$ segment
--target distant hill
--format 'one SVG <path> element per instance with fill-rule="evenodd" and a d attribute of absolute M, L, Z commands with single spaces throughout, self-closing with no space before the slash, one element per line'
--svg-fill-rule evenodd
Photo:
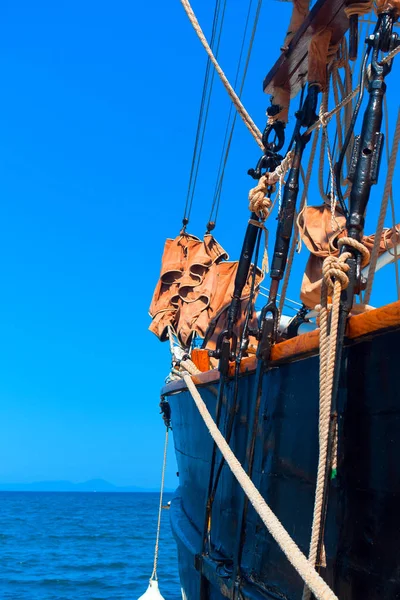
<path fill-rule="evenodd" d="M 30 491 L 65 492 L 152 492 L 158 492 L 159 490 L 155 488 L 142 488 L 135 486 L 116 486 L 102 479 L 94 479 L 80 483 L 73 483 L 69 481 L 49 481 L 35 482 L 26 484 L 20 483 L 0 483 L 0 491 Z M 167 489 L 164 491 L 173 491 Z"/>

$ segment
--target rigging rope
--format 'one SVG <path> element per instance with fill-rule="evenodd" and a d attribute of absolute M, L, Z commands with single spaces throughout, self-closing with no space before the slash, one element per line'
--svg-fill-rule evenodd
<path fill-rule="evenodd" d="M 229 82 L 225 74 L 221 68 L 208 43 L 200 26 L 198 21 L 188 0 L 180 0 L 195 31 L 207 53 L 230 97 L 242 119 L 261 149 L 263 149 L 262 136 L 261 132 L 257 127 L 244 107 L 238 96 Z"/>
<path fill-rule="evenodd" d="M 157 529 L 155 548 L 154 557 L 154 561 L 152 574 L 150 578 L 150 582 L 158 580 L 157 571 L 158 562 L 159 546 L 160 533 L 161 525 L 162 507 L 163 495 L 165 476 L 167 456 L 168 442 L 169 432 L 169 428 L 167 425 L 164 447 L 164 451 L 161 482 L 160 495 Z"/>
<path fill-rule="evenodd" d="M 192 159 L 191 168 L 183 217 L 183 223 L 184 227 L 188 224 L 190 217 L 200 163 L 202 150 L 208 117 L 210 103 L 214 80 L 215 70 L 212 71 L 210 87 L 209 82 L 211 67 L 211 62 L 208 57 L 206 71 L 203 84 L 203 88 L 196 133 Z M 211 46 L 214 46 L 218 28 L 218 21 L 220 20 L 219 29 L 216 46 L 216 56 L 218 56 L 226 5 L 226 0 L 224 1 L 221 19 L 219 20 L 220 6 L 220 0 L 216 0 L 214 12 L 211 40 Z"/>
<path fill-rule="evenodd" d="M 228 137 L 229 124 L 231 120 L 233 105 L 231 103 L 229 111 L 218 171 L 213 200 L 208 223 L 215 227 L 218 215 L 219 208 L 225 172 L 237 118 L 237 112 L 235 112 L 231 126 L 229 135 Z M 262 4 L 262 0 L 259 0 L 256 11 L 244 68 L 238 95 L 241 98 L 247 74 L 254 41 L 260 14 Z M 251 9 L 253 0 L 250 0 L 244 31 L 235 79 L 234 88 L 236 89 L 238 81 L 240 69 Z"/>
<path fill-rule="evenodd" d="M 318 551 L 323 530 L 323 510 L 326 486 L 328 475 L 328 452 L 333 386 L 336 362 L 336 350 L 339 319 L 340 297 L 342 290 L 346 289 L 349 283 L 348 272 L 350 267 L 346 262 L 353 254 L 348 251 L 342 253 L 339 257 L 331 256 L 326 257 L 323 264 L 323 278 L 321 290 L 320 321 L 320 364 L 319 383 L 320 387 L 319 410 L 319 454 L 311 537 L 309 555 L 309 562 L 315 567 L 318 557 Z M 369 252 L 363 244 L 349 237 L 343 237 L 338 242 L 339 249 L 343 245 L 354 247 L 362 256 L 362 266 L 369 262 Z M 332 295 L 332 309 L 329 335 L 328 332 L 328 295 Z M 309 586 L 305 586 L 303 593 L 303 600 L 309 600 L 312 591 Z"/>
<path fill-rule="evenodd" d="M 278 182 L 282 183 L 287 172 L 291 167 L 293 159 L 294 153 L 293 151 L 289 151 L 273 172 L 267 172 L 260 177 L 255 187 L 250 189 L 249 194 L 249 212 L 255 212 L 262 221 L 265 221 L 268 217 L 273 207 L 271 199 L 267 196 L 268 188 L 273 186 Z"/>
<path fill-rule="evenodd" d="M 323 114 L 324 119 L 328 122 L 331 118 L 345 106 L 359 93 L 360 89 L 360 85 L 357 85 L 336 107 L 330 111 Z M 380 62 L 381 64 L 385 64 L 389 62 L 400 52 L 400 46 L 399 46 L 393 50 L 386 55 Z M 304 135 L 309 134 L 320 126 L 320 118 L 315 123 L 308 128 Z"/>
<path fill-rule="evenodd" d="M 381 206 L 378 223 L 375 235 L 374 243 L 371 255 L 370 265 L 364 299 L 364 303 L 368 304 L 370 300 L 377 261 L 379 254 L 379 247 L 384 226 L 384 222 L 387 210 L 390 192 L 391 192 L 393 178 L 400 138 L 400 110 L 399 108 L 392 146 L 391 156 L 390 157 Z"/>
<path fill-rule="evenodd" d="M 265 501 L 245 471 L 216 425 L 190 376 L 183 373 L 183 379 L 210 434 L 225 460 L 250 502 L 270 533 L 290 562 L 310 588 L 318 600 L 337 600 L 336 596 L 327 584 L 316 571 L 304 555 Z"/>

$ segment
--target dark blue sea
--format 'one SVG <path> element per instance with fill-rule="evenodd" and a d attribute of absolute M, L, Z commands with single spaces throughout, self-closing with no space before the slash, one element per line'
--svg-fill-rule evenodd
<path fill-rule="evenodd" d="M 0 492 L 0 598 L 16 600 L 73 600 L 82 599 L 99 600 L 136 599 L 145 592 L 152 569 L 159 497 L 153 493 L 96 493 Z M 177 600 L 181 597 L 175 545 L 170 528 L 168 510 L 163 510 L 158 573 L 160 590 L 166 600 Z M 170 493 L 164 496 L 165 503 L 172 498 Z"/>

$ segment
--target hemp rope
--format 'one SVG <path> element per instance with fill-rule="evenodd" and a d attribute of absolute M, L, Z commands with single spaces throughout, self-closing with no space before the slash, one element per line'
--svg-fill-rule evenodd
<path fill-rule="evenodd" d="M 367 284 L 364 296 L 364 303 L 369 305 L 376 268 L 377 261 L 379 254 L 379 250 L 381 238 L 384 226 L 384 222 L 387 210 L 390 192 L 391 192 L 393 178 L 396 162 L 397 154 L 400 138 L 400 110 L 399 108 L 395 131 L 392 145 L 392 149 L 389 162 L 379 217 L 375 235 L 374 243 L 371 255 L 370 266 L 368 274 Z"/>
<path fill-rule="evenodd" d="M 197 375 L 201 373 L 201 372 L 193 362 L 188 358 L 189 359 L 181 360 L 180 362 L 180 366 L 184 368 L 190 375 Z"/>
<path fill-rule="evenodd" d="M 236 109 L 255 140 L 261 149 L 265 150 L 262 141 L 262 135 L 260 131 L 249 115 L 238 96 L 229 82 L 225 74 L 219 64 L 212 51 L 189 2 L 189 0 L 180 0 L 191 23 L 196 33 L 216 70 L 222 82 Z"/>
<path fill-rule="evenodd" d="M 261 176 L 256 186 L 249 191 L 249 208 L 250 212 L 255 212 L 261 220 L 265 221 L 268 217 L 272 209 L 273 205 L 271 199 L 266 195 L 268 191 L 268 187 L 274 186 L 278 181 L 282 183 L 286 174 L 291 167 L 293 159 L 294 152 L 290 150 L 273 172 L 268 172 Z"/>
<path fill-rule="evenodd" d="M 332 395 L 336 361 L 336 352 L 341 291 L 347 288 L 349 281 L 347 274 L 350 267 L 346 262 L 352 255 L 349 251 L 342 253 L 339 257 L 331 256 L 326 257 L 323 264 L 323 279 L 321 289 L 320 322 L 320 359 L 319 388 L 320 397 L 319 402 L 319 455 L 313 517 L 309 555 L 309 561 L 312 566 L 316 566 L 318 547 L 323 525 L 323 517 L 324 493 L 327 475 L 327 468 L 329 433 L 331 416 Z M 369 251 L 363 244 L 349 237 L 343 237 L 338 242 L 339 248 L 344 245 L 350 246 L 357 250 L 362 256 L 362 266 L 369 261 Z M 328 335 L 328 296 L 332 292 L 332 309 L 330 331 Z M 312 590 L 305 585 L 303 592 L 303 600 L 309 600 Z"/>
<path fill-rule="evenodd" d="M 166 466 L 167 457 L 168 441 L 169 433 L 169 429 L 167 426 L 164 447 L 164 451 L 162 472 L 160 494 L 160 498 L 158 515 L 158 519 L 156 539 L 155 548 L 153 569 L 152 574 L 150 578 L 150 582 L 153 580 L 158 580 L 157 573 L 160 534 L 161 524 L 162 506 L 164 485 Z"/>
<path fill-rule="evenodd" d="M 358 94 L 360 86 L 358 85 L 334 108 L 330 111 L 324 114 L 323 116 L 327 122 L 338 112 L 345 106 Z M 389 62 L 400 52 L 400 46 L 399 46 L 393 50 L 386 55 L 380 62 L 381 64 L 385 64 Z M 309 127 L 305 133 L 306 136 L 317 128 L 321 126 L 320 120 L 319 120 Z"/>
<path fill-rule="evenodd" d="M 310 588 L 318 600 L 338 600 L 337 597 L 327 584 L 315 570 L 304 555 L 265 501 L 245 471 L 216 425 L 205 404 L 189 375 L 183 374 L 183 379 L 211 436 L 218 447 L 232 473 L 239 483 L 250 502 L 270 533 L 290 562 Z"/>

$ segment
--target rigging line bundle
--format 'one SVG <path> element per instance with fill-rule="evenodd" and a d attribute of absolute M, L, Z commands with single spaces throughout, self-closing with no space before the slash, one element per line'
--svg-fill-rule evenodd
<path fill-rule="evenodd" d="M 262 135 L 260 131 L 249 115 L 236 93 L 229 82 L 225 74 L 220 66 L 207 41 L 192 8 L 188 0 L 180 0 L 191 23 L 198 37 L 206 51 L 232 101 L 248 129 L 261 149 L 263 149 Z"/>
<path fill-rule="evenodd" d="M 231 119 L 234 106 L 231 103 L 229 111 L 223 143 L 212 205 L 207 226 L 208 232 L 215 227 L 218 215 L 225 171 L 229 155 L 238 112 L 234 112 L 232 124 Z M 262 0 L 258 0 L 258 4 L 256 10 L 245 63 L 238 95 L 241 99 L 249 65 L 262 4 Z M 247 33 L 253 0 L 250 0 L 242 41 L 235 79 L 234 87 L 236 90 L 237 87 Z"/>
<path fill-rule="evenodd" d="M 207 125 L 208 115 L 215 75 L 215 70 L 211 68 L 211 61 L 208 57 L 204 80 L 195 139 L 187 193 L 183 216 L 183 228 L 185 228 L 189 221 L 193 202 L 201 156 L 205 133 Z M 219 49 L 226 7 L 226 0 L 224 0 L 221 10 L 221 0 L 216 0 L 213 21 L 211 39 L 210 44 L 213 49 L 215 45 L 215 55 L 218 56 Z"/>

